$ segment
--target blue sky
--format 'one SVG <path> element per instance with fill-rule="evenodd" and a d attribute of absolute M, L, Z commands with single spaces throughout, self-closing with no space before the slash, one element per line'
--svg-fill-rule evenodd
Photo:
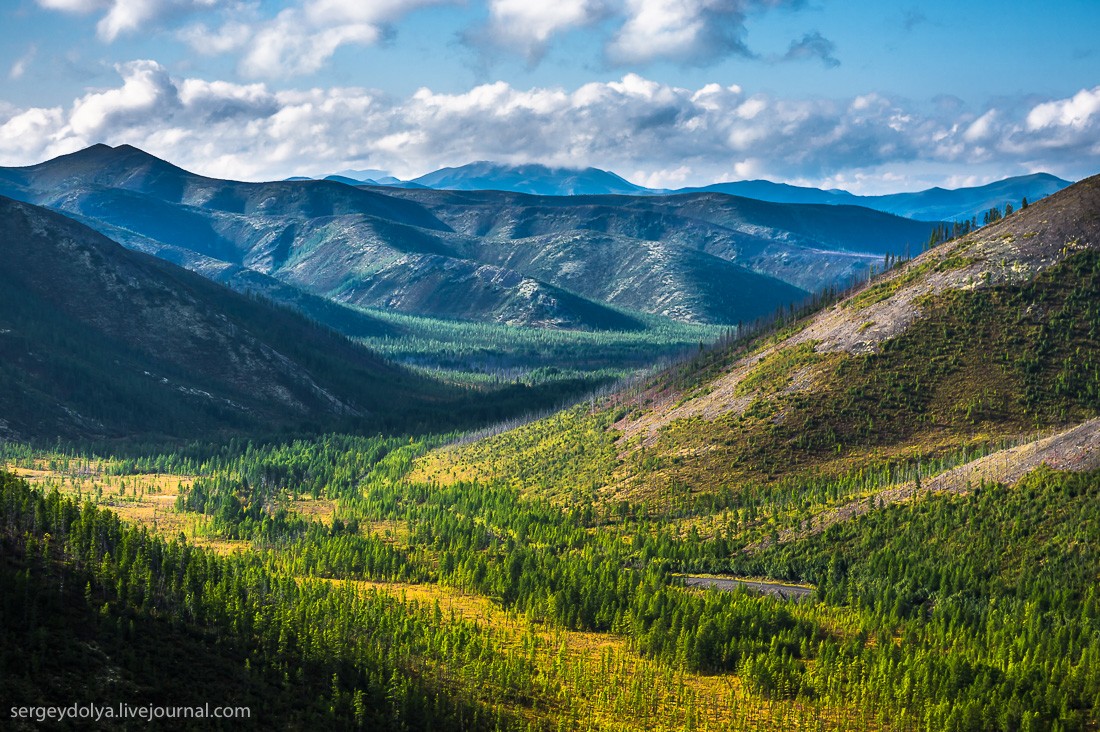
<path fill-rule="evenodd" d="M 669 187 L 757 177 L 873 193 L 940 185 L 957 186 L 1043 169 L 1073 179 L 1100 172 L 1100 2 L 1065 0 L 1056 3 L 920 0 L 906 4 L 858 0 L 327 0 L 10 0 L 0 11 L 0 164 L 27 164 L 97 142 L 134 144 L 198 172 L 248 180 L 357 168 L 383 169 L 404 177 L 480 159 L 608 168 L 642 184 Z"/>

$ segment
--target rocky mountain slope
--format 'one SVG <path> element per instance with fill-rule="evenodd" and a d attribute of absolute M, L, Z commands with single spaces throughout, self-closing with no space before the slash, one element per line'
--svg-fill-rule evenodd
<path fill-rule="evenodd" d="M 818 289 L 858 277 L 887 252 L 897 255 L 918 250 L 934 227 L 860 208 L 772 204 L 714 194 L 655 197 L 591 196 L 539 197 L 497 192 L 460 192 L 351 186 L 331 181 L 287 181 L 254 185 L 198 177 L 134 148 L 98 146 L 28 168 L 0 169 L 0 193 L 61 211 L 134 248 L 164 258 L 236 287 L 263 285 L 268 295 L 294 302 L 302 292 L 347 305 L 392 308 L 406 313 L 491 322 L 587 329 L 628 329 L 637 325 L 630 310 L 687 321 L 729 323 L 753 320 Z"/>

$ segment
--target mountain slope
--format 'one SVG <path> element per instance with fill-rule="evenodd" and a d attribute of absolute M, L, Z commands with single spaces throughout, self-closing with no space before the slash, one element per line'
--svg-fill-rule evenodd
<path fill-rule="evenodd" d="M 799 325 L 798 333 L 743 354 L 720 356 L 703 371 L 667 381 L 651 394 L 655 406 L 617 426 L 625 439 L 679 457 L 679 464 L 658 472 L 660 481 L 682 481 L 703 489 L 714 484 L 707 471 L 722 463 L 724 475 L 766 480 L 816 465 L 865 458 L 869 452 L 934 451 L 992 435 L 1015 435 L 1040 426 L 1058 426 L 1100 414 L 1100 373 L 1095 359 L 1100 350 L 1100 310 L 1093 296 L 1100 288 L 1100 179 L 1094 177 L 967 237 L 938 247 L 883 277 L 845 301 Z M 638 487 L 650 480 L 634 475 L 625 480 Z"/>
<path fill-rule="evenodd" d="M 435 409 L 433 403 L 447 396 L 447 391 L 388 363 L 298 315 L 234 293 L 171 264 L 126 249 L 70 219 L 36 207 L 0 198 L 0 316 L 0 417 L 5 434 L 22 438 L 142 435 L 146 437 L 208 434 L 227 430 L 316 430 L 320 425 L 371 428 L 413 425 Z"/>
<path fill-rule="evenodd" d="M 732 490 L 749 491 L 752 486 L 788 486 L 794 502 L 824 476 L 874 475 L 966 460 L 1007 440 L 1030 439 L 1036 430 L 1062 430 L 1100 416 L 1100 187 L 1100 176 L 1083 181 L 973 234 L 941 245 L 883 276 L 832 307 L 751 342 L 711 352 L 666 373 L 640 392 L 622 394 L 601 411 L 557 418 L 442 457 L 423 468 L 425 476 L 518 474 L 529 489 L 554 493 L 573 485 L 593 485 L 603 501 L 664 501 L 677 494 L 690 505 Z M 550 458 L 583 433 L 585 455 L 564 467 L 550 468 Z M 850 496 L 829 495 L 829 502 L 860 501 L 858 491 Z M 516 463 L 499 456 L 517 455 Z"/>
<path fill-rule="evenodd" d="M 808 292 L 846 283 L 866 272 L 868 266 L 879 263 L 886 252 L 896 255 L 919 250 L 935 225 L 854 207 L 790 206 L 716 194 L 636 197 L 607 196 L 538 197 L 502 192 L 395 191 L 392 195 L 419 202 L 459 234 L 464 235 L 462 255 L 493 262 L 536 262 L 553 255 L 544 246 L 559 248 L 568 241 L 582 246 L 575 259 L 590 259 L 594 240 L 601 242 L 611 260 L 622 265 L 605 271 L 601 282 L 581 283 L 574 277 L 549 282 L 584 293 L 598 292 L 603 285 L 644 275 L 633 268 L 655 244 L 680 251 L 703 252 L 754 273 L 781 280 Z M 772 297 L 759 303 L 764 312 L 771 312 L 784 297 Z M 661 276 L 660 260 L 652 260 L 645 273 Z M 749 320 L 752 316 L 734 313 L 734 320 Z M 533 270 L 535 277 L 551 277 L 540 270 Z M 720 287 L 723 279 L 715 277 L 712 284 Z M 669 291 L 652 291 L 657 298 Z M 699 274 L 714 277 L 706 268 Z"/>
<path fill-rule="evenodd" d="M 900 256 L 927 241 L 934 226 L 853 207 L 789 206 L 709 194 L 674 196 L 530 196 L 514 193 L 359 187 L 331 181 L 297 181 L 251 184 L 202 178 L 130 147 L 99 146 L 27 168 L 0 169 L 0 193 L 63 212 L 130 246 L 244 289 L 263 280 L 264 292 L 289 303 L 302 302 L 301 292 L 349 305 L 389 308 L 411 314 L 522 325 L 595 330 L 637 327 L 637 320 L 622 308 L 693 322 L 730 323 L 749 321 L 805 297 L 806 292 L 849 282 L 889 252 Z M 603 263 L 584 274 L 577 265 L 594 257 Z"/>

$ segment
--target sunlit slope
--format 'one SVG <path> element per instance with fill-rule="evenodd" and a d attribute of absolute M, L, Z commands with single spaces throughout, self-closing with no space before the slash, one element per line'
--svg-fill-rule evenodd
<path fill-rule="evenodd" d="M 870 466 L 937 456 L 1038 432 L 1059 430 L 1100 415 L 1100 178 L 1090 178 L 964 238 L 943 244 L 882 276 L 836 305 L 747 344 L 707 353 L 658 377 L 653 383 L 605 403 L 431 457 L 420 468 L 422 475 L 445 481 L 448 475 L 515 476 L 527 486 L 566 495 L 581 488 L 597 490 L 605 500 L 651 501 L 672 493 L 711 494 L 746 484 L 777 484 L 800 475 L 845 474 Z M 555 464 L 557 454 L 572 458 Z"/>

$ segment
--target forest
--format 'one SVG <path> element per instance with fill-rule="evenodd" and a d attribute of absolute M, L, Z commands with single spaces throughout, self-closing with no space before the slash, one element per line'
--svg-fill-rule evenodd
<path fill-rule="evenodd" d="M 786 514 L 783 486 L 725 497 L 695 512 L 682 503 L 637 505 L 570 496 L 567 502 L 523 494 L 504 479 L 442 484 L 409 481 L 411 468 L 434 441 L 334 436 L 285 444 L 237 444 L 134 459 L 53 453 L 50 466 L 32 449 L 7 448 L 8 465 L 49 467 L 42 488 L 8 474 L 2 479 L 4 676 L 12 694 L 40 698 L 92 679 L 102 660 L 71 641 L 86 640 L 123 668 L 139 699 L 163 696 L 173 673 L 197 654 L 226 681 L 189 687 L 191 699 L 230 694 L 302 727 L 322 722 L 342 728 L 461 729 L 606 728 L 599 722 L 619 715 L 623 728 L 752 729 L 769 720 L 812 728 L 923 729 L 1090 729 L 1100 700 L 1100 636 L 1095 579 L 1100 571 L 1100 473 L 1035 472 L 1018 486 L 982 485 L 965 495 L 933 494 L 912 503 L 877 507 L 855 520 L 749 554 L 741 550 Z M 170 503 L 174 512 L 205 517 L 191 537 L 122 521 L 110 509 L 135 499 L 140 478 L 158 473 L 193 476 Z M 660 700 L 691 697 L 722 677 L 739 681 L 706 721 L 629 688 L 593 699 L 579 692 L 610 662 L 643 664 Z M 688 590 L 678 576 L 699 571 L 811 582 L 813 600 L 798 604 L 745 591 Z M 901 467 L 817 482 L 816 495 L 838 497 L 893 483 Z M 601 658 L 573 651 L 570 639 L 596 637 L 615 644 Z M 728 516 L 723 530 L 685 520 L 693 512 Z M 448 598 L 481 603 L 486 615 L 445 608 Z M 294 510 L 305 501 L 332 507 L 327 517 Z M 195 546 L 203 538 L 229 542 L 233 551 Z M 30 664 L 16 650 L 22 637 L 33 638 Z"/>

